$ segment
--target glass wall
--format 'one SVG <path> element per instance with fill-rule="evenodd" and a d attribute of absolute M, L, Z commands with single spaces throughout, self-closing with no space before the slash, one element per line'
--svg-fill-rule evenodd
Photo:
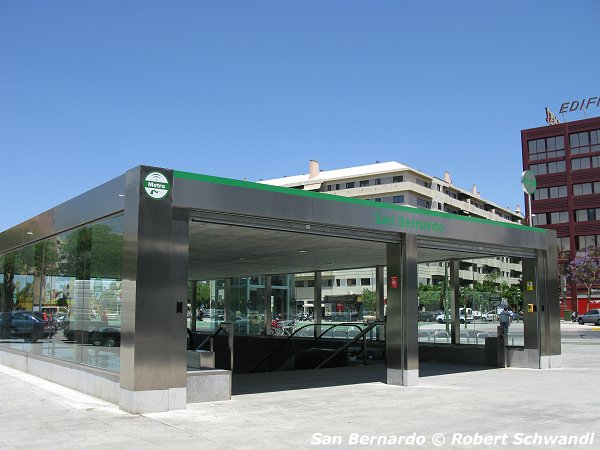
<path fill-rule="evenodd" d="M 230 287 L 229 320 L 234 323 L 235 333 L 240 334 L 258 335 L 265 333 L 265 276 L 256 276 L 254 277 L 232 278 Z M 195 314 L 196 320 L 196 329 L 200 331 L 213 330 L 224 320 L 225 310 L 225 280 L 198 281 L 197 286 L 197 299 L 198 309 L 194 314 L 190 312 L 188 320 L 188 329 Z M 296 305 L 290 296 L 292 276 L 288 275 L 271 276 L 271 308 L 273 320 L 287 320 L 296 316 Z M 188 302 L 191 302 L 191 290 Z"/>
<path fill-rule="evenodd" d="M 119 348 L 120 342 L 123 216 L 119 215 L 60 234 L 0 256 L 0 346 L 11 348 L 116 371 L 119 371 Z"/>

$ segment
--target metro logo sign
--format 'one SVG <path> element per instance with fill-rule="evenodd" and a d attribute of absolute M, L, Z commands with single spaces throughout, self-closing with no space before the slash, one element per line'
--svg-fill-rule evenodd
<path fill-rule="evenodd" d="M 391 276 L 390 279 L 390 288 L 397 289 L 398 287 L 398 277 L 396 276 Z"/>
<path fill-rule="evenodd" d="M 156 199 L 162 199 L 169 193 L 170 189 L 170 185 L 168 180 L 162 173 L 158 172 L 152 172 L 146 176 L 142 183 L 145 191 L 151 198 Z"/>

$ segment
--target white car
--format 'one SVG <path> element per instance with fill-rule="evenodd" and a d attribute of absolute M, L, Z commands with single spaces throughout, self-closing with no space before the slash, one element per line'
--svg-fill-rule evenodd
<path fill-rule="evenodd" d="M 489 311 L 482 314 L 481 320 L 485 322 L 486 321 L 494 321 L 498 320 L 498 314 L 494 311 Z"/>
<path fill-rule="evenodd" d="M 446 323 L 445 322 L 446 317 L 445 314 L 438 314 L 440 315 L 436 316 L 436 321 L 440 324 Z M 472 322 L 472 317 L 465 318 L 465 316 L 461 314 L 459 317 L 460 317 L 460 323 L 464 325 L 465 321 L 468 323 Z M 449 324 L 452 321 L 451 314 L 448 314 L 448 320 Z"/>

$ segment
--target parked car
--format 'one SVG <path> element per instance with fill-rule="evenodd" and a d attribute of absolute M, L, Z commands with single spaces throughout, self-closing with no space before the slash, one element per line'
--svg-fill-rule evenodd
<path fill-rule="evenodd" d="M 513 321 L 522 321 L 524 320 L 524 316 L 520 313 L 516 311 L 511 311 L 511 317 Z"/>
<path fill-rule="evenodd" d="M 467 318 L 466 319 L 464 315 L 460 314 L 460 319 L 459 319 L 461 324 L 467 323 L 471 323 L 472 322 L 472 318 L 471 317 Z M 439 314 L 435 319 L 439 324 L 443 324 L 445 321 L 445 314 Z M 451 322 L 452 320 L 451 314 L 448 314 L 448 321 Z"/>
<path fill-rule="evenodd" d="M 593 309 L 584 314 L 582 315 L 581 315 L 577 318 L 577 322 L 581 325 L 585 323 L 593 323 L 597 325 L 600 325 L 600 310 L 596 309 Z"/>
<path fill-rule="evenodd" d="M 464 308 L 459 308 L 459 316 L 461 324 L 468 323 L 472 323 L 473 319 L 471 307 L 466 309 L 467 313 L 466 318 L 464 312 Z M 436 316 L 435 320 L 440 324 L 444 323 L 445 319 L 445 313 L 446 312 L 442 311 Z M 450 310 L 448 313 L 448 319 L 449 323 L 452 320 Z"/>
<path fill-rule="evenodd" d="M 90 319 L 86 318 L 85 314 L 79 314 L 79 320 L 73 315 L 64 319 L 63 334 L 66 340 L 73 341 L 84 344 L 92 344 L 95 346 L 104 346 L 111 347 L 120 346 L 120 339 L 121 331 L 119 326 L 108 325 L 108 321 L 99 319 Z"/>
<path fill-rule="evenodd" d="M 436 319 L 436 315 L 434 312 L 428 311 L 419 311 L 418 315 L 419 319 L 419 321 L 424 322 L 434 322 Z"/>
<path fill-rule="evenodd" d="M 4 339 L 24 339 L 25 342 L 34 343 L 38 340 L 50 334 L 46 320 L 43 317 L 43 313 L 39 313 L 41 317 L 32 311 L 13 311 L 9 312 L 0 313 L 0 337 Z"/>
<path fill-rule="evenodd" d="M 116 347 L 120 346 L 121 331 L 119 327 L 111 326 L 99 326 L 89 334 L 89 342 L 96 346 Z"/>
<path fill-rule="evenodd" d="M 481 320 L 485 322 L 486 321 L 496 321 L 498 318 L 496 311 L 489 311 L 484 313 L 483 313 L 481 317 Z"/>

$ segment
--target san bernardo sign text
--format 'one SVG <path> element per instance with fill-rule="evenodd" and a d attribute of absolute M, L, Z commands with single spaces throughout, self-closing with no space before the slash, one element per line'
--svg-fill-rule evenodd
<path fill-rule="evenodd" d="M 167 196 L 171 188 L 168 180 L 162 173 L 158 172 L 152 172 L 147 175 L 143 181 L 143 185 L 144 189 L 148 196 L 154 199 L 162 199 Z"/>
<path fill-rule="evenodd" d="M 378 212 L 376 215 L 376 225 L 382 225 L 393 226 L 402 229 L 412 229 L 418 231 L 428 231 L 442 233 L 445 231 L 444 225 L 438 222 L 422 220 L 416 220 L 402 215 L 394 216 L 384 216 Z"/>

